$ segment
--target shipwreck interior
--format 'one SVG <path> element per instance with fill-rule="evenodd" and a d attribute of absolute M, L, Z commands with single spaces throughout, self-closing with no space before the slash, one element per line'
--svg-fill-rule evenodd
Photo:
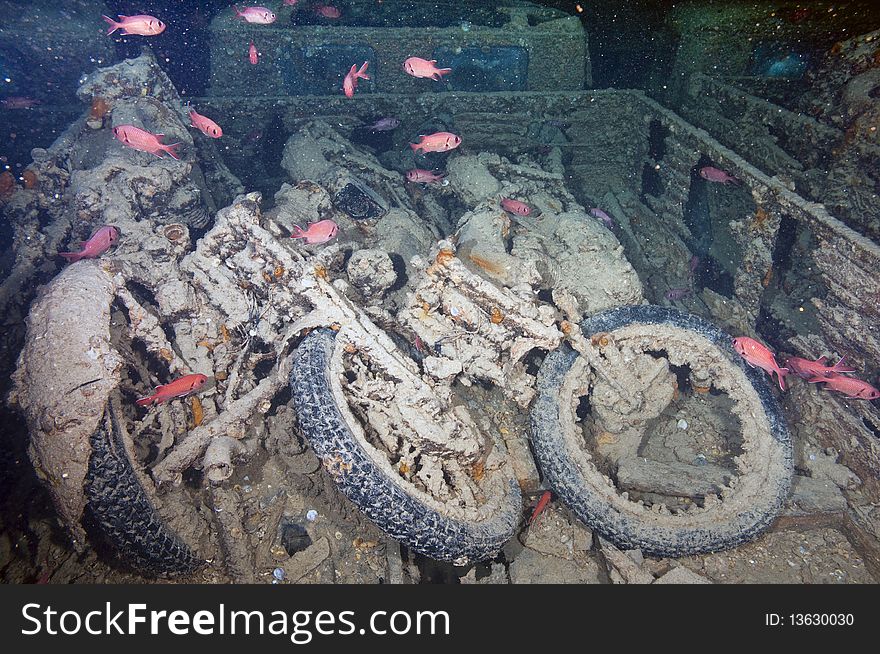
<path fill-rule="evenodd" d="M 9 98 L 42 93 L 39 103 L 23 109 L 0 105 L 0 220 L 2 416 L 0 578 L 13 583 L 119 582 L 170 578 L 200 582 L 321 583 L 875 583 L 880 580 L 880 407 L 876 398 L 838 392 L 789 374 L 782 380 L 744 365 L 729 341 L 754 337 L 780 356 L 846 361 L 858 379 L 877 386 L 880 376 L 880 13 L 871 2 L 635 2 L 598 8 L 569 2 L 346 2 L 339 18 L 279 3 L 271 26 L 239 21 L 225 2 L 199 2 L 186 10 L 193 55 L 168 40 L 108 39 L 92 20 L 122 7 L 96 0 L 76 0 L 61 31 L 27 35 L 64 49 L 64 57 L 25 67 L 27 17 L 20 3 L 0 0 L 0 65 Z M 111 128 L 135 123 L 179 145 L 180 161 L 122 147 Z M 145 409 L 134 401 L 185 372 L 208 375 L 208 391 Z M 118 226 L 120 240 L 107 254 L 68 265 L 58 257 L 104 225 Z M 453 70 L 440 80 L 409 76 L 401 63 L 416 54 Z M 438 132 L 461 135 L 459 148 L 417 154 L 417 137 Z M 190 127 L 189 106 L 223 126 L 222 138 L 210 139 Z M 290 239 L 321 219 L 336 222 L 332 240 Z M 572 461 L 587 470 L 582 494 L 564 496 Z M 346 71 L 370 63 L 352 98 L 340 92 Z M 625 517 L 617 522 L 598 505 L 606 486 L 618 489 L 606 503 Z M 440 174 L 432 183 L 406 182 L 413 167 Z M 526 214 L 504 209 L 501 198 L 520 201 Z M 554 495 L 539 514 L 531 514 L 546 490 Z"/>

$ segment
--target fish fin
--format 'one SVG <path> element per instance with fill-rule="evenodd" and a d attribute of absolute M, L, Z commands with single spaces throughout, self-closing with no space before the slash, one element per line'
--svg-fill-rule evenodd
<path fill-rule="evenodd" d="M 305 232 L 299 225 L 294 224 L 293 227 L 297 230 L 298 230 L 295 234 L 291 234 L 290 238 L 301 238 L 304 236 Z"/>
<path fill-rule="evenodd" d="M 814 376 L 805 380 L 809 383 L 816 383 L 825 382 L 829 381 L 829 377 L 819 376 Z"/>
<path fill-rule="evenodd" d="M 171 144 L 163 145 L 162 149 L 168 153 L 174 160 L 179 160 L 179 156 L 173 149 L 182 144 L 180 142 L 176 142 Z"/>
<path fill-rule="evenodd" d="M 842 373 L 849 372 L 856 372 L 856 369 L 849 366 L 843 365 L 845 360 L 845 356 L 840 358 L 840 359 L 832 368 L 833 371 Z"/>
<path fill-rule="evenodd" d="M 148 406 L 153 403 L 156 396 L 152 395 L 147 397 L 137 399 L 135 403 L 139 406 Z"/>
<path fill-rule="evenodd" d="M 420 143 L 409 143 L 409 145 L 415 153 L 416 152 L 420 149 L 421 146 Z"/>
<path fill-rule="evenodd" d="M 438 73 L 434 73 L 431 77 L 434 81 L 440 81 L 442 80 L 442 76 Z"/>
<path fill-rule="evenodd" d="M 788 368 L 779 368 L 777 367 L 776 371 L 779 385 L 781 390 L 785 391 L 784 380 L 785 378 L 790 372 Z"/>
<path fill-rule="evenodd" d="M 814 362 L 824 366 L 827 362 L 828 358 L 824 356 L 821 356 Z"/>
<path fill-rule="evenodd" d="M 110 26 L 107 32 L 107 36 L 111 34 L 121 27 L 117 22 L 105 15 L 102 15 L 102 17 Z"/>

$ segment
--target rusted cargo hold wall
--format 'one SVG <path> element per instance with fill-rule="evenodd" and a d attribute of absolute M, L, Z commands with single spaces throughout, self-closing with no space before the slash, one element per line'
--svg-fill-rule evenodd
<path fill-rule="evenodd" d="M 703 75 L 694 75 L 691 79 L 687 98 L 680 108 L 681 114 L 696 125 L 705 129 L 725 145 L 738 152 L 748 153 L 749 160 L 769 175 L 775 175 L 807 199 L 823 203 L 831 213 L 853 228 L 872 238 L 880 237 L 880 225 L 876 218 L 880 213 L 880 147 L 864 139 L 855 139 L 853 133 L 824 124 L 809 116 L 789 110 L 747 93 L 737 87 Z"/>
<path fill-rule="evenodd" d="M 807 226 L 818 241 L 811 262 L 817 266 L 828 289 L 826 297 L 815 300 L 823 338 L 829 347 L 848 354 L 854 365 L 875 374 L 880 367 L 880 274 L 880 246 L 838 221 L 820 204 L 806 201 L 777 180 L 763 173 L 699 128 L 694 128 L 673 113 L 647 98 L 643 100 L 669 132 L 669 147 L 659 172 L 663 180 L 664 192 L 660 197 L 647 197 L 647 202 L 655 212 L 674 215 L 680 211 L 690 173 L 703 154 L 739 177 L 750 188 L 756 204 L 767 215 L 763 220 L 765 224 L 747 244 L 742 268 L 737 275 L 735 297 L 756 319 L 764 288 L 762 282 L 772 261 L 769 257 L 775 246 L 779 220 L 784 216 Z"/>

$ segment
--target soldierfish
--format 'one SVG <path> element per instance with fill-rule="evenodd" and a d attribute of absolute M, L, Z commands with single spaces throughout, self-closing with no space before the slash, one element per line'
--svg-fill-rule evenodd
<path fill-rule="evenodd" d="M 165 134 L 154 134 L 132 125 L 121 125 L 113 128 L 114 137 L 125 145 L 137 150 L 151 153 L 161 158 L 160 152 L 166 152 L 177 161 L 179 158 L 174 150 L 181 143 L 163 144 L 158 139 Z"/>
<path fill-rule="evenodd" d="M 78 252 L 59 252 L 58 254 L 68 260 L 68 262 L 73 263 L 82 259 L 96 258 L 108 250 L 119 238 L 119 231 L 115 226 L 105 225 L 97 229 L 88 240 L 80 243 L 83 249 Z"/>
<path fill-rule="evenodd" d="M 189 116 L 191 120 L 191 126 L 198 129 L 207 136 L 214 138 L 220 138 L 223 134 L 221 127 L 215 122 L 209 118 L 196 112 L 193 108 L 189 108 Z"/>
<path fill-rule="evenodd" d="M 700 176 L 704 179 L 711 182 L 721 183 L 725 185 L 730 184 L 739 185 L 743 182 L 737 178 L 720 169 L 709 166 L 704 166 L 699 171 Z"/>
<path fill-rule="evenodd" d="M 319 244 L 327 242 L 336 236 L 338 229 L 338 225 L 332 220 L 327 219 L 314 223 L 310 224 L 305 231 L 297 225 L 293 225 L 298 231 L 290 236 L 292 238 L 304 238 L 307 244 Z"/>
<path fill-rule="evenodd" d="M 7 109 L 29 109 L 41 103 L 40 100 L 28 97 L 18 96 L 12 96 L 0 100 L 0 104 Z"/>
<path fill-rule="evenodd" d="M 155 404 L 159 404 L 178 397 L 182 397 L 198 391 L 208 381 L 208 377 L 203 374 L 196 373 L 185 375 L 172 381 L 167 384 L 156 387 L 153 395 L 135 400 L 139 406 L 147 406 Z"/>
<path fill-rule="evenodd" d="M 503 209 L 511 213 L 523 216 L 527 216 L 531 214 L 532 210 L 528 204 L 520 201 L 508 198 L 503 198 L 500 203 Z"/>
<path fill-rule="evenodd" d="M 542 495 L 535 507 L 529 519 L 527 524 L 531 525 L 546 507 L 549 503 L 552 497 L 551 491 L 547 490 Z"/>
<path fill-rule="evenodd" d="M 832 366 L 826 365 L 828 360 L 823 356 L 813 361 L 804 359 L 799 357 L 791 356 L 786 359 L 785 364 L 788 369 L 802 379 L 809 380 L 813 378 L 831 375 L 837 373 L 843 373 L 856 372 L 855 369 L 844 365 L 845 357 L 842 357 L 837 363 Z"/>
<path fill-rule="evenodd" d="M 341 13 L 339 9 L 333 6 L 319 5 L 314 8 L 314 10 L 316 13 L 325 18 L 331 19 L 335 19 L 341 17 Z"/>
<path fill-rule="evenodd" d="M 453 72 L 451 68 L 443 68 L 441 69 L 436 67 L 436 60 L 427 60 L 417 57 L 411 57 L 406 59 L 403 65 L 405 72 L 414 77 L 421 78 L 430 78 L 436 81 L 441 81 L 443 75 Z"/>
<path fill-rule="evenodd" d="M 358 79 L 364 79 L 369 80 L 370 78 L 365 72 L 368 66 L 369 62 L 365 61 L 359 70 L 356 65 L 352 65 L 350 70 L 346 75 L 343 82 L 343 90 L 345 95 L 349 98 L 353 97 L 358 84 Z"/>
<path fill-rule="evenodd" d="M 678 288 L 673 288 L 666 292 L 665 296 L 664 296 L 667 300 L 674 301 L 680 300 L 692 294 L 692 289 L 688 287 L 676 287 Z"/>
<path fill-rule="evenodd" d="M 826 382 L 825 388 L 829 390 L 834 390 L 856 399 L 875 400 L 880 398 L 880 390 L 863 380 L 842 375 L 833 374 L 827 376 L 817 377 L 807 380 L 812 383 Z"/>
<path fill-rule="evenodd" d="M 599 219 L 607 228 L 612 229 L 615 225 L 615 221 L 605 212 L 601 209 L 593 207 L 588 212 L 593 216 Z"/>
<path fill-rule="evenodd" d="M 420 135 L 420 142 L 409 144 L 414 152 L 442 152 L 454 149 L 460 145 L 462 139 L 457 135 L 447 132 L 438 132 L 428 135 Z"/>
<path fill-rule="evenodd" d="M 259 64 L 259 54 L 257 49 L 253 42 L 251 42 L 249 48 L 249 60 L 250 64 L 255 65 Z"/>
<path fill-rule="evenodd" d="M 429 183 L 440 182 L 446 177 L 446 173 L 435 173 L 431 171 L 422 169 L 411 169 L 406 172 L 405 176 L 407 181 L 417 183 Z"/>
<path fill-rule="evenodd" d="M 233 6 L 236 16 L 241 18 L 249 23 L 258 24 L 271 24 L 276 20 L 276 16 L 272 11 L 265 7 L 259 6 L 246 7 L 242 12 L 234 4 Z"/>
<path fill-rule="evenodd" d="M 400 124 L 400 120 L 393 117 L 384 117 L 379 119 L 365 128 L 371 131 L 390 131 L 397 128 Z"/>
<path fill-rule="evenodd" d="M 774 372 L 777 374 L 780 389 L 784 391 L 785 387 L 783 381 L 788 369 L 779 367 L 772 352 L 765 346 L 752 338 L 746 337 L 738 337 L 733 339 L 733 346 L 736 352 L 739 353 L 748 364 L 753 367 L 758 367 L 766 371 L 772 376 Z"/>
<path fill-rule="evenodd" d="M 105 15 L 101 17 L 111 26 L 108 30 L 107 35 L 114 33 L 118 29 L 123 30 L 121 35 L 133 35 L 152 36 L 160 34 L 164 31 L 166 26 L 161 20 L 149 15 L 138 15 L 132 16 L 118 15 L 119 21 L 117 22 Z"/>

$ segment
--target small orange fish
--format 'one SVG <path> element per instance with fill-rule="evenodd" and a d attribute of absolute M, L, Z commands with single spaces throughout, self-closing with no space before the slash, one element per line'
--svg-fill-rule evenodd
<path fill-rule="evenodd" d="M 406 73 L 414 77 L 421 78 L 428 78 L 440 81 L 443 75 L 453 72 L 451 68 L 437 68 L 436 64 L 436 60 L 427 60 L 417 57 L 410 57 L 404 61 L 403 67 Z"/>
<path fill-rule="evenodd" d="M 332 220 L 326 219 L 324 220 L 310 224 L 305 231 L 297 225 L 293 225 L 298 230 L 295 234 L 291 234 L 291 238 L 304 238 L 307 244 L 318 244 L 325 243 L 335 237 L 338 231 L 338 225 Z"/>
<path fill-rule="evenodd" d="M 826 382 L 826 390 L 834 390 L 840 392 L 849 397 L 857 399 L 874 400 L 880 398 L 880 390 L 863 380 L 856 378 L 835 374 L 823 376 L 818 376 L 807 380 L 811 383 Z"/>
<path fill-rule="evenodd" d="M 780 389 L 784 391 L 785 387 L 783 382 L 784 378 L 789 372 L 787 368 L 780 368 L 777 363 L 774 355 L 767 347 L 755 340 L 748 337 L 738 337 L 733 339 L 733 345 L 736 352 L 739 353 L 748 364 L 753 367 L 758 367 L 764 370 L 772 377 L 774 371 L 777 375 L 778 381 Z"/>
<path fill-rule="evenodd" d="M 258 51 L 253 42 L 251 42 L 249 48 L 249 60 L 250 64 L 255 65 L 259 64 L 259 55 Z"/>
<path fill-rule="evenodd" d="M 369 62 L 365 61 L 359 70 L 356 65 L 352 65 L 350 70 L 344 78 L 343 87 L 344 94 L 349 98 L 353 97 L 358 84 L 358 79 L 364 79 L 369 80 L 370 78 L 365 72 L 368 66 Z"/>
<path fill-rule="evenodd" d="M 207 376 L 198 373 L 194 374 L 185 375 L 172 381 L 167 384 L 156 387 L 153 395 L 135 400 L 139 406 L 147 406 L 155 404 L 159 404 L 178 397 L 183 397 L 192 393 L 196 392 L 203 387 L 208 380 Z"/>
<path fill-rule="evenodd" d="M 152 36 L 160 34 L 164 31 L 166 26 L 161 20 L 149 15 L 144 15 L 126 16 L 120 14 L 118 23 L 104 14 L 102 17 L 110 26 L 106 35 L 109 35 L 120 29 L 122 30 L 121 35 L 133 35 Z"/>
<path fill-rule="evenodd" d="M 427 152 L 442 152 L 454 149 L 458 147 L 462 140 L 460 136 L 447 132 L 438 132 L 428 135 L 420 135 L 420 142 L 409 144 L 413 151 L 417 153 L 420 151 Z"/>
<path fill-rule="evenodd" d="M 121 125 L 113 128 L 114 137 L 125 145 L 137 150 L 151 153 L 161 158 L 160 152 L 166 152 L 176 160 L 180 160 L 174 149 L 181 143 L 163 144 L 158 139 L 165 134 L 154 134 L 132 125 Z"/>
<path fill-rule="evenodd" d="M 526 216 L 530 215 L 532 210 L 530 206 L 520 201 L 507 198 L 503 198 L 500 203 L 504 210 L 517 215 Z"/>
<path fill-rule="evenodd" d="M 221 127 L 215 122 L 209 118 L 196 112 L 193 108 L 189 108 L 189 116 L 191 120 L 191 126 L 198 129 L 207 136 L 214 138 L 220 138 L 223 134 Z"/>

